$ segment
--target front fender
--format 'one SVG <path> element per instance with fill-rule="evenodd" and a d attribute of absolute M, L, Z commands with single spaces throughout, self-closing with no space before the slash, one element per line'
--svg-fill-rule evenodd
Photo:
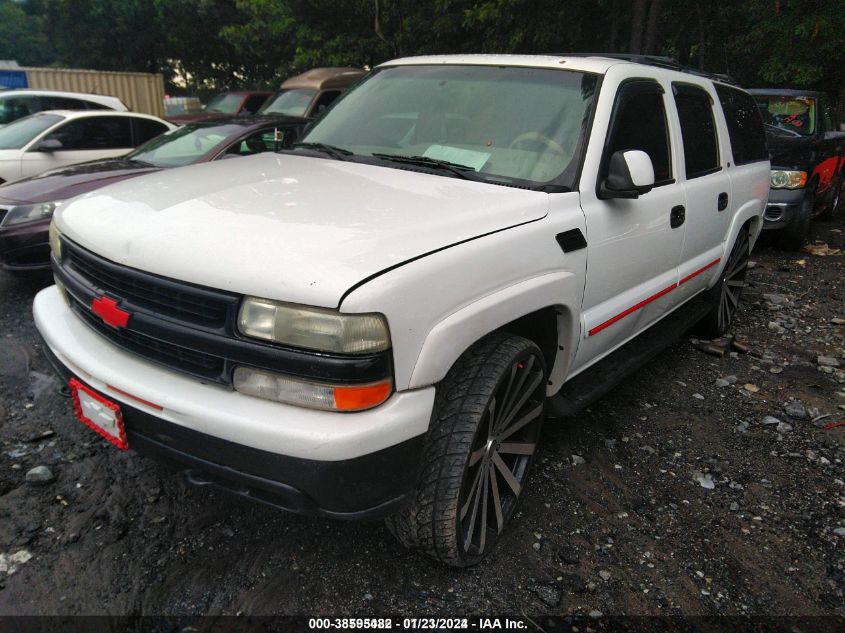
<path fill-rule="evenodd" d="M 568 306 L 579 306 L 584 283 L 574 273 L 561 271 L 542 275 L 507 287 L 477 300 L 445 318 L 433 327 L 426 338 L 411 375 L 410 388 L 418 388 L 439 382 L 446 374 L 462 353 L 482 337 L 525 315 L 552 306 L 557 313 L 558 337 L 558 350 L 550 379 L 549 394 L 556 392 L 566 374 L 578 340 L 577 323 Z M 549 297 L 554 297 L 559 303 L 549 306 Z"/>

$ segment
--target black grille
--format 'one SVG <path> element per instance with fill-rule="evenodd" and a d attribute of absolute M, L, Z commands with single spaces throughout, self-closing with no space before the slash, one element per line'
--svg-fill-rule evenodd
<path fill-rule="evenodd" d="M 208 327 L 222 327 L 226 322 L 229 308 L 236 301 L 235 296 L 203 289 L 183 282 L 178 282 L 125 268 L 98 257 L 65 240 L 63 244 L 63 256 L 65 264 L 82 276 L 88 284 L 101 291 L 114 294 L 136 305 L 183 322 L 194 323 Z"/>
<path fill-rule="evenodd" d="M 391 356 L 388 351 L 364 355 L 329 354 L 287 347 L 248 339 L 237 334 L 235 324 L 240 295 L 195 285 L 115 264 L 63 238 L 61 260 L 53 259 L 55 278 L 66 288 L 75 313 L 89 326 L 115 344 L 138 355 L 176 370 L 230 387 L 233 367 L 242 365 L 258 367 L 307 379 L 345 384 L 374 382 L 392 374 Z M 129 315 L 127 326 L 118 328 L 112 327 L 92 311 L 92 302 L 108 294 Z"/>
<path fill-rule="evenodd" d="M 118 330 L 107 325 L 74 298 L 73 303 L 76 313 L 82 317 L 90 326 L 115 343 L 140 355 L 171 367 L 177 368 L 192 374 L 219 381 L 226 365 L 224 359 L 197 351 L 158 340 L 140 333 L 125 329 Z"/>

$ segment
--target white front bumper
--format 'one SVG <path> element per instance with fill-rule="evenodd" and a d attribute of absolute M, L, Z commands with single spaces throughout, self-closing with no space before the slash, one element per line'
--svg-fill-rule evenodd
<path fill-rule="evenodd" d="M 247 396 L 218 385 L 207 384 L 149 362 L 117 347 L 92 330 L 71 311 L 54 285 L 39 292 L 35 298 L 33 308 L 36 326 L 51 350 L 68 369 L 89 385 L 114 400 L 184 427 L 258 449 L 299 458 L 326 461 L 349 459 L 375 452 L 427 432 L 434 400 L 434 387 L 394 394 L 388 401 L 375 409 L 356 413 L 339 413 L 310 410 Z M 161 411 L 124 396 L 121 391 L 162 407 Z"/>

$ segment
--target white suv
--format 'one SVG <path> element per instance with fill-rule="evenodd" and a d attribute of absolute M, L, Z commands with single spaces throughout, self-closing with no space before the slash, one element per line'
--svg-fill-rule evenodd
<path fill-rule="evenodd" d="M 545 413 L 568 414 L 611 385 L 651 349 L 658 336 L 636 337 L 659 321 L 680 331 L 696 321 L 713 334 L 728 329 L 743 287 L 748 254 L 759 232 L 769 186 L 769 167 L 761 118 L 750 95 L 729 84 L 648 59 L 643 63 L 589 56 L 448 56 L 405 59 L 385 63 L 334 104 L 294 150 L 168 171 L 97 190 L 59 208 L 51 230 L 56 285 L 37 294 L 33 313 L 55 368 L 69 380 L 78 418 L 119 447 L 159 452 L 188 465 L 192 482 L 213 484 L 292 511 L 342 518 L 388 517 L 388 527 L 404 543 L 453 566 L 472 565 L 490 550 L 509 520 L 524 488 Z"/>
<path fill-rule="evenodd" d="M 18 119 L 46 110 L 103 110 L 128 111 L 127 107 L 119 98 L 95 94 L 46 90 L 23 89 L 0 92 L 0 126 L 8 124 Z"/>

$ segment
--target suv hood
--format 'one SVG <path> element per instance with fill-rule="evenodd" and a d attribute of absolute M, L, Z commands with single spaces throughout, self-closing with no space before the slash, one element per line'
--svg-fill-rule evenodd
<path fill-rule="evenodd" d="M 336 308 L 344 292 L 361 280 L 409 260 L 462 241 L 544 217 L 550 204 L 546 193 L 461 180 L 450 177 L 305 156 L 264 154 L 169 170 L 129 180 L 87 194 L 60 208 L 55 216 L 58 227 L 69 239 L 114 262 L 157 274 L 223 290 L 310 305 Z"/>

